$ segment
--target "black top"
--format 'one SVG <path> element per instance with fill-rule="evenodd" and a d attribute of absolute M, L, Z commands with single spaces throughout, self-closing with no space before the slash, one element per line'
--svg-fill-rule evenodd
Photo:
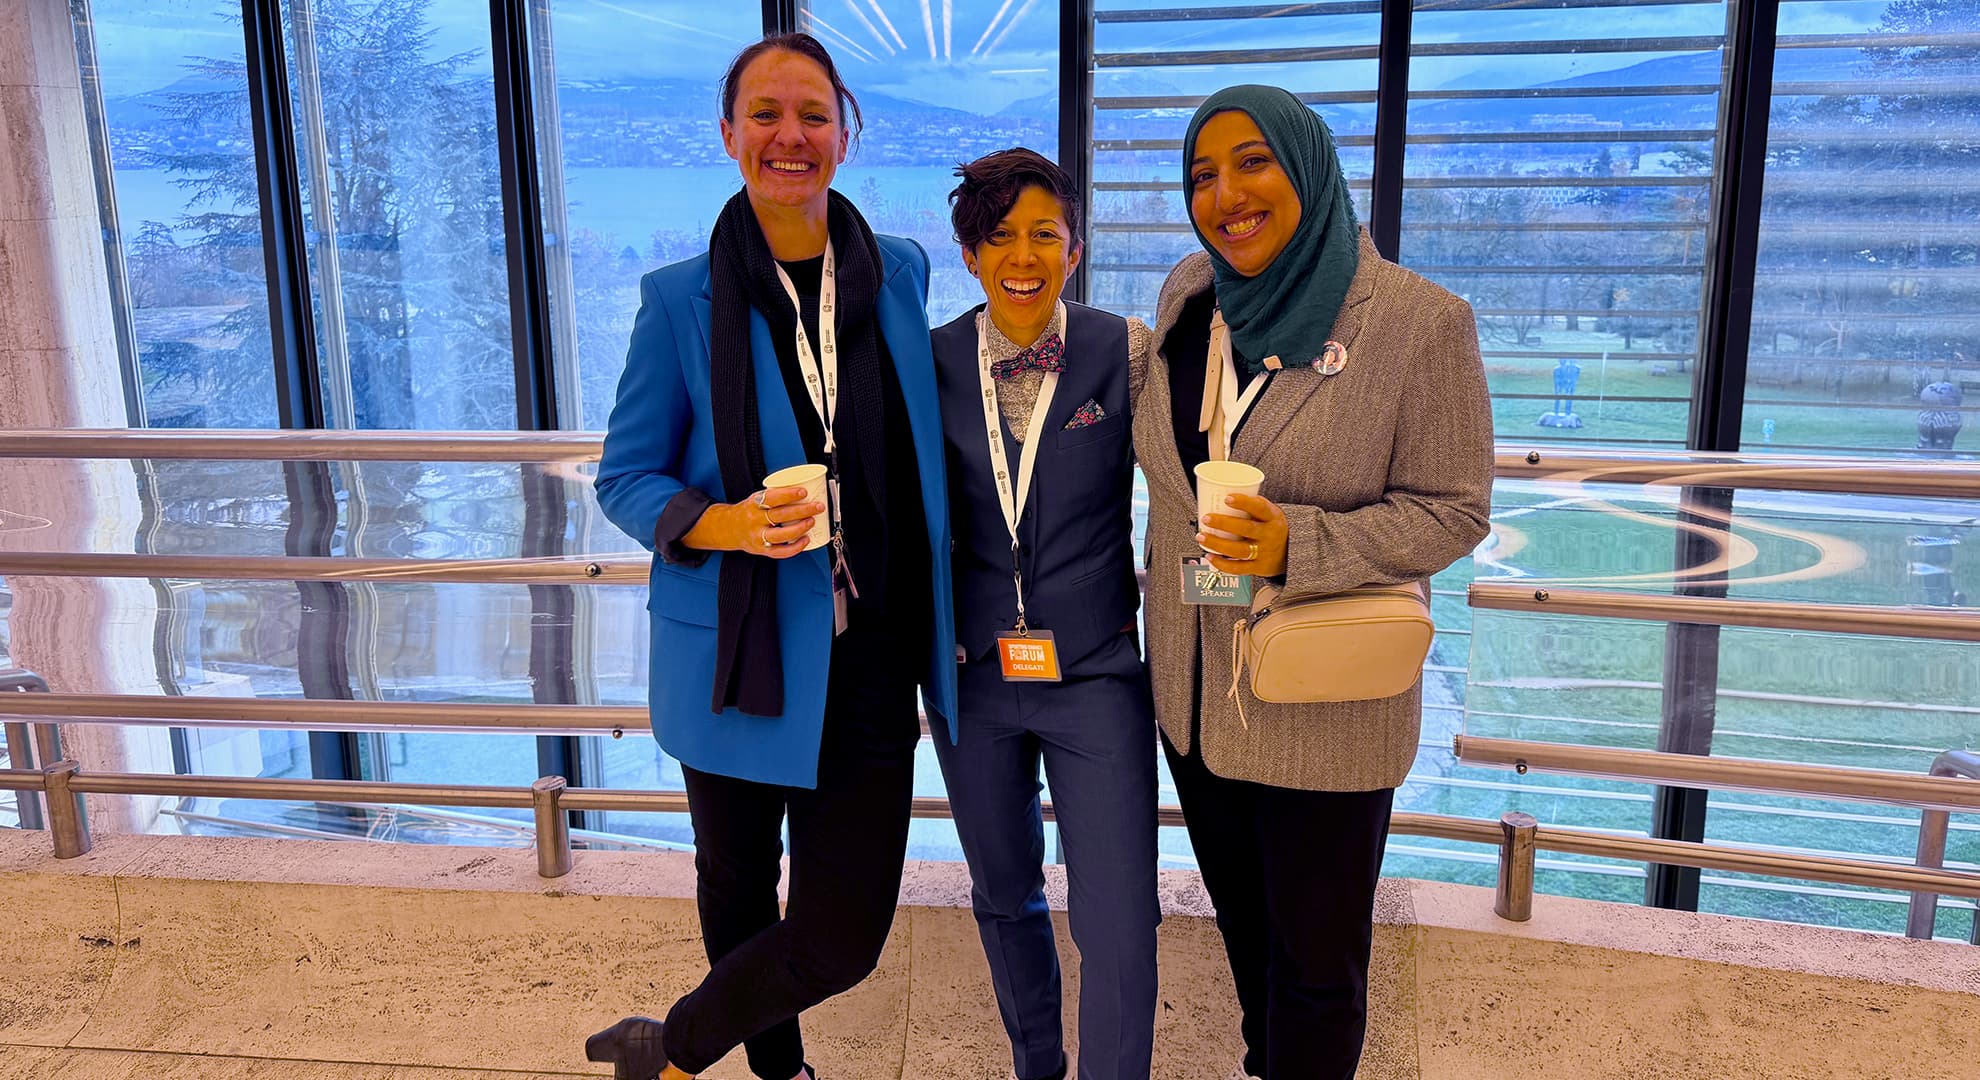
<path fill-rule="evenodd" d="M 1214 290 L 1208 290 L 1184 303 L 1176 321 L 1161 346 L 1163 356 L 1168 360 L 1172 420 L 1177 446 L 1185 474 L 1193 478 L 1196 466 L 1210 459 L 1209 433 L 1199 430 L 1212 316 L 1216 307 Z M 1242 419 L 1230 435 L 1234 443 L 1243 425 Z"/>
<path fill-rule="evenodd" d="M 879 617 L 890 628 L 893 641 L 911 658 L 923 655 L 934 622 L 928 583 L 932 573 L 917 461 L 905 400 L 884 337 L 878 343 L 886 452 L 884 497 L 878 500 L 869 488 L 853 432 L 857 421 L 852 395 L 840 394 L 834 424 L 847 559 L 859 595 L 850 602 L 849 621 L 863 625 Z M 808 461 L 824 462 L 824 430 L 811 399 L 789 329 L 772 329 L 780 368 Z M 814 350 L 819 349 L 819 294 L 824 264 L 823 256 L 780 263 L 800 297 L 800 315 Z"/>

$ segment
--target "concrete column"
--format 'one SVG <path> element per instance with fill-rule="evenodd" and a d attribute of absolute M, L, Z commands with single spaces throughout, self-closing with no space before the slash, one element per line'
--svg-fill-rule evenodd
<path fill-rule="evenodd" d="M 0 0 L 0 426 L 11 428 L 122 427 L 126 422 L 79 71 L 66 0 Z M 57 692 L 159 693 L 152 638 L 159 607 L 149 581 L 9 577 L 14 600 L 8 633 L 13 663 L 39 672 Z M 0 467 L 0 550 L 130 551 L 140 513 L 135 476 L 127 461 L 8 461 Z M 171 771 L 169 737 L 163 729 L 74 726 L 64 728 L 65 750 L 88 771 Z M 158 825 L 158 800 L 96 798 L 92 803 L 92 827 L 100 831 L 149 831 Z"/>

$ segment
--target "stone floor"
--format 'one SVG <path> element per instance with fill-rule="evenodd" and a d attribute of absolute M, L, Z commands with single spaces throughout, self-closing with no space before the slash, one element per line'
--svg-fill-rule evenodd
<path fill-rule="evenodd" d="M 0 830 L 0 1079 L 163 1077 L 346 1080 L 605 1076 L 580 1056 L 582 1036 L 626 1013 L 661 1010 L 705 971 L 694 914 L 692 861 L 686 854 L 582 852 L 568 878 L 541 880 L 530 851 L 185 837 L 102 836 L 88 857 L 54 861 L 43 836 Z M 1980 949 L 1543 896 L 1525 925 L 1496 919 L 1489 889 L 1385 879 L 1377 899 L 1368 1045 L 1360 1080 L 1677 1080 L 1754 1076 L 1774 1080 L 1975 1080 L 1980 1054 Z M 909 864 L 892 937 L 872 978 L 805 1015 L 807 1050 L 828 1080 L 1005 1080 L 1010 1062 L 969 909 L 967 873 L 955 863 Z M 1199 879 L 1182 873 L 1162 875 L 1161 986 L 1153 1080 L 1224 1080 L 1237 1051 L 1235 1006 L 1218 936 Z M 1064 875 L 1053 867 L 1047 892 L 1059 912 L 1068 1014 L 1078 989 L 1077 951 L 1063 929 Z M 707 1080 L 747 1080 L 739 1052 L 709 1071 Z"/>

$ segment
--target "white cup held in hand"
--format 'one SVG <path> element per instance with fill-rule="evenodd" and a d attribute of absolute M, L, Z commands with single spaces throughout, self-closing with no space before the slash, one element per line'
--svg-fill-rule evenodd
<path fill-rule="evenodd" d="M 826 505 L 827 467 L 821 464 L 802 464 L 776 471 L 764 479 L 765 490 L 783 487 L 803 487 L 807 494 L 803 501 Z M 830 541 L 830 516 L 828 511 L 822 511 L 813 518 L 813 526 L 804 538 L 804 550 L 808 551 L 822 547 Z"/>
<path fill-rule="evenodd" d="M 1248 517 L 1244 512 L 1225 503 L 1225 497 L 1233 494 L 1258 495 L 1264 478 L 1263 472 L 1251 465 L 1229 460 L 1210 460 L 1197 465 L 1195 469 L 1199 529 L 1206 534 L 1228 539 L 1239 539 L 1232 534 L 1210 528 L 1201 522 L 1209 514 L 1221 514 L 1237 517 Z"/>

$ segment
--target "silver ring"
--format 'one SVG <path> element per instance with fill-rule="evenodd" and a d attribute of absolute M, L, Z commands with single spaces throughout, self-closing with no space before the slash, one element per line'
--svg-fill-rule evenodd
<path fill-rule="evenodd" d="M 772 541 L 767 534 L 767 530 L 759 535 L 764 549 L 768 550 L 773 547 Z"/>

